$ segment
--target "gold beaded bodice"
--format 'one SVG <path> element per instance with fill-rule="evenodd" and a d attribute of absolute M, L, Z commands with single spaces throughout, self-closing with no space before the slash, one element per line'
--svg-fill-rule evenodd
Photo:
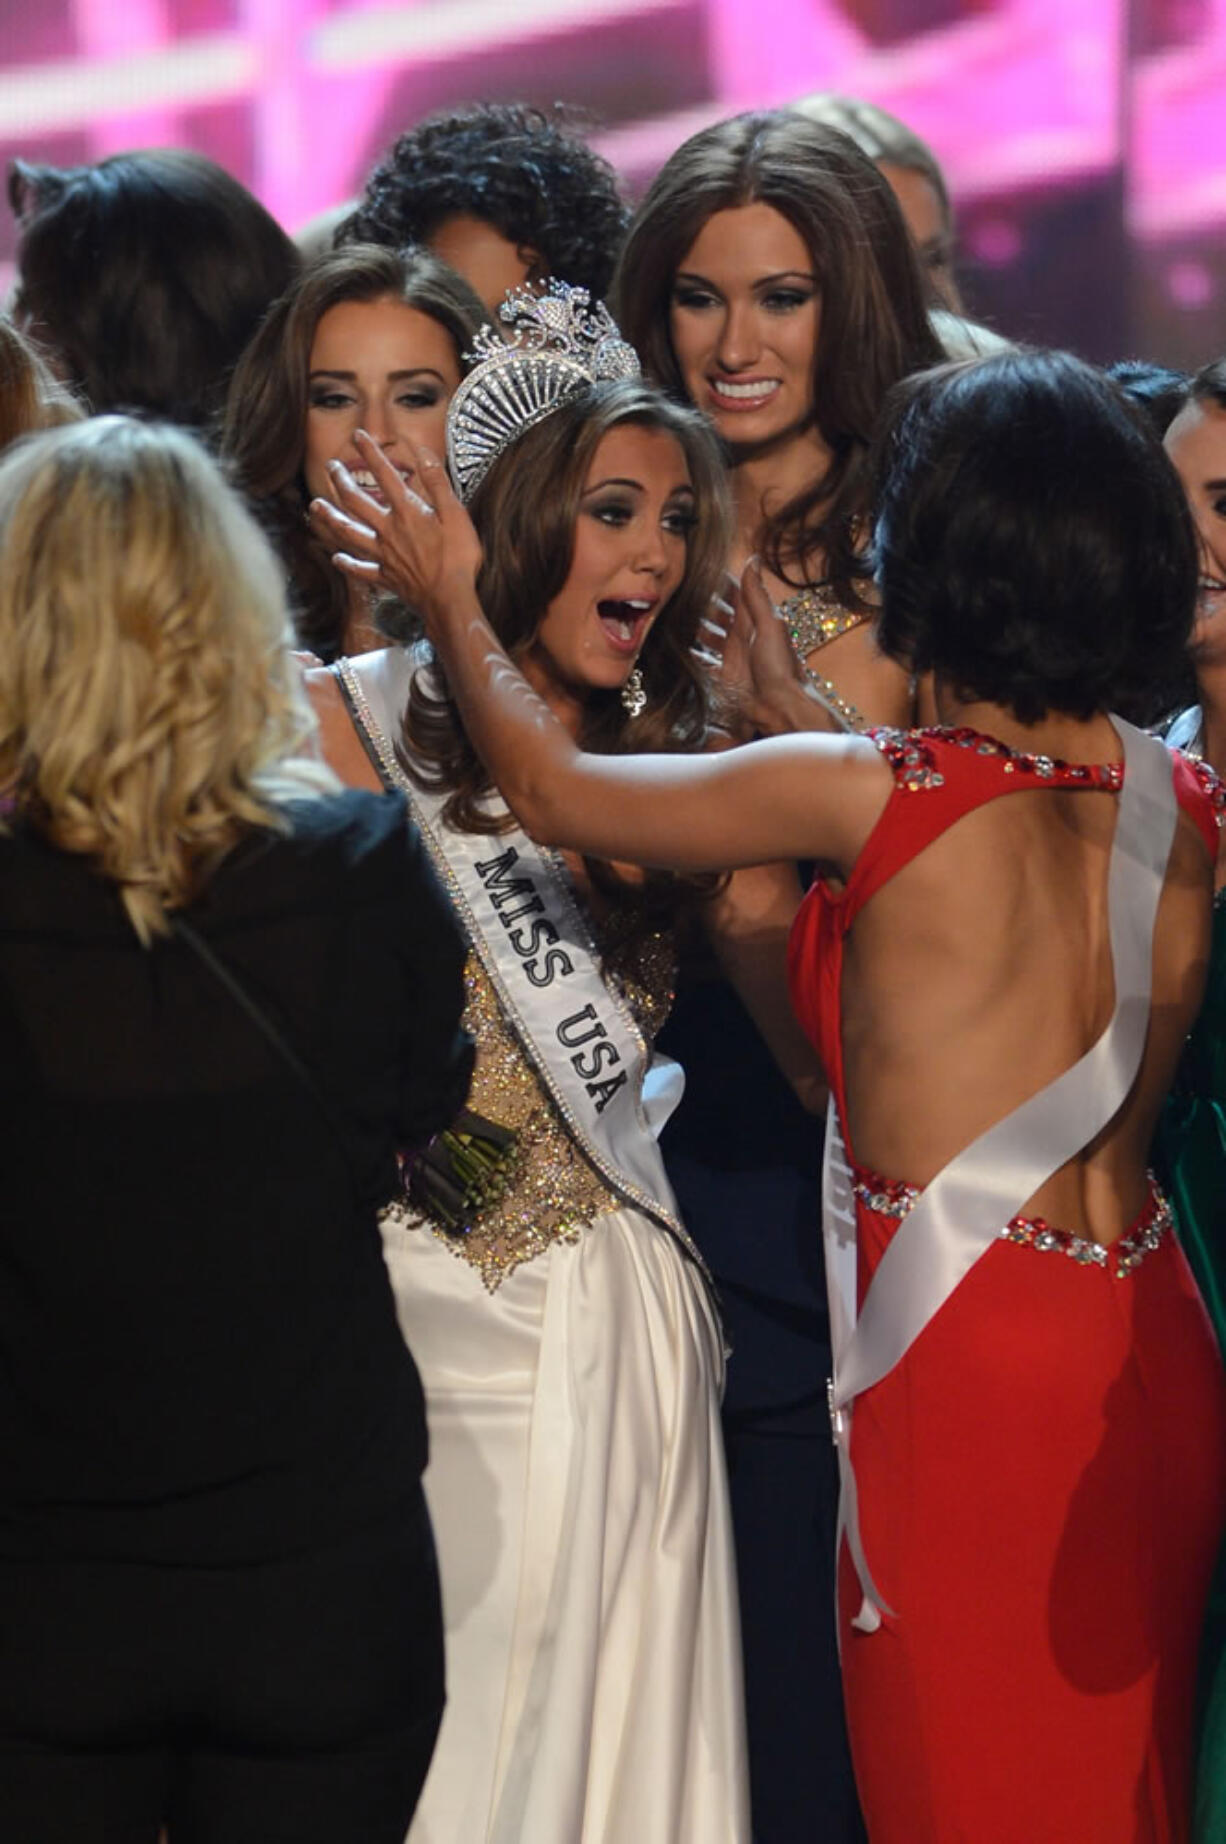
<path fill-rule="evenodd" d="M 384 1225 L 409 1233 L 434 1232 L 460 1257 L 476 1267 L 491 1292 L 514 1269 L 558 1241 L 574 1241 L 595 1218 L 624 1204 L 579 1149 L 525 1054 L 478 956 L 470 950 L 466 967 L 464 1025 L 474 1039 L 477 1053 L 468 1106 L 476 1113 L 515 1132 L 520 1154 L 511 1180 L 498 1200 L 479 1211 L 465 1233 L 452 1233 L 418 1213 L 401 1197 L 383 1212 Z M 619 940 L 623 926 L 615 911 L 596 931 L 602 949 L 624 970 L 614 982 L 649 1044 L 667 1019 L 673 996 L 675 957 L 671 934 L 654 932 L 628 951 Z"/>
<path fill-rule="evenodd" d="M 823 584 L 804 587 L 788 597 L 778 608 L 779 617 L 786 623 L 791 643 L 814 693 L 839 727 L 848 731 L 863 732 L 868 726 L 868 721 L 853 703 L 842 696 L 831 680 L 815 672 L 806 663 L 812 653 L 865 623 L 869 616 L 840 604 L 831 587 Z"/>
<path fill-rule="evenodd" d="M 833 590 L 826 584 L 805 586 L 785 599 L 778 607 L 779 617 L 785 621 L 795 651 L 802 660 L 814 651 L 865 622 L 869 617 L 862 612 L 850 609 L 839 602 Z"/>

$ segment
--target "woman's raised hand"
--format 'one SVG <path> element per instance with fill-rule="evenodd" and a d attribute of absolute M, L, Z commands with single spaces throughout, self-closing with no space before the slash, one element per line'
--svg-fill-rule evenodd
<path fill-rule="evenodd" d="M 357 484 L 343 462 L 330 463 L 330 472 L 338 504 L 316 498 L 308 509 L 312 529 L 333 555 L 335 566 L 365 584 L 386 588 L 423 617 L 429 630 L 457 597 L 470 598 L 482 558 L 480 542 L 468 514 L 454 492 L 440 457 L 406 440 L 401 449 L 409 470 L 407 478 L 365 431 L 357 431 L 354 442 L 386 503 L 381 504 Z"/>

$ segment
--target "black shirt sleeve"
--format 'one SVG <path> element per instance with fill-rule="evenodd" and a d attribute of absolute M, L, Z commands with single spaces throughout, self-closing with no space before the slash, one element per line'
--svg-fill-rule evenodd
<path fill-rule="evenodd" d="M 398 1121 L 402 1150 L 414 1151 L 447 1126 L 464 1105 L 471 1080 L 474 1044 L 460 1024 L 465 999 L 464 972 L 467 944 L 452 907 L 431 864 L 417 828 L 409 820 L 405 853 L 403 963 L 407 998 L 401 1043 Z"/>

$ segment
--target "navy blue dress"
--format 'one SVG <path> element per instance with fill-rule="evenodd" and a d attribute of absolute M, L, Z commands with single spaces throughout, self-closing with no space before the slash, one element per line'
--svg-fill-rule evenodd
<path fill-rule="evenodd" d="M 742 1615 L 754 1844 L 856 1844 L 863 1836 L 845 1731 L 834 1619 L 837 1468 L 828 1420 L 826 1386 L 832 1367 L 820 1228 L 822 1123 L 804 1110 L 779 1072 L 735 993 L 722 979 L 697 977 L 682 986 L 659 1048 L 682 1063 L 688 1077 L 684 1100 L 663 1134 L 662 1149 L 684 1220 L 714 1272 L 732 1348 L 723 1412 Z"/>

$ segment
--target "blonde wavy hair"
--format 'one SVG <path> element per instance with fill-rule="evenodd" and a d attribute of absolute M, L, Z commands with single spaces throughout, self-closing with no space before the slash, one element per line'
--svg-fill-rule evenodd
<path fill-rule="evenodd" d="M 111 415 L 30 437 L 0 461 L 0 812 L 25 821 L 58 848 L 87 857 L 117 888 L 137 936 L 146 947 L 170 929 L 169 913 L 190 903 L 231 847 L 251 828 L 287 829 L 282 803 L 335 790 L 339 783 L 321 764 L 301 757 L 316 729 L 296 663 L 280 568 L 267 541 L 196 440 L 180 430 Z"/>

